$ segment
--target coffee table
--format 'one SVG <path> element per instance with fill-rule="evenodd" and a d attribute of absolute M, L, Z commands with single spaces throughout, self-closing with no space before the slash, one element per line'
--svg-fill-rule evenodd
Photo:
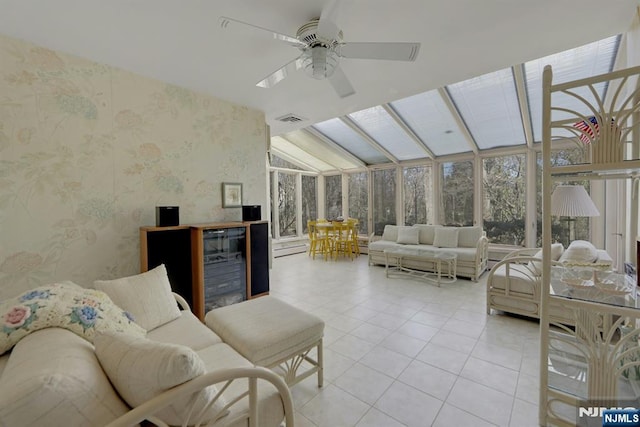
<path fill-rule="evenodd" d="M 399 247 L 397 248 L 389 248 L 384 250 L 385 258 L 385 269 L 386 277 L 390 277 L 390 275 L 409 276 L 425 280 L 434 283 L 439 287 L 443 283 L 452 283 L 457 280 L 456 273 L 457 254 L 444 251 L 436 251 L 418 248 Z M 407 267 L 405 262 L 409 260 L 417 261 L 423 263 L 428 267 L 432 267 L 432 271 L 425 271 L 414 268 Z"/>

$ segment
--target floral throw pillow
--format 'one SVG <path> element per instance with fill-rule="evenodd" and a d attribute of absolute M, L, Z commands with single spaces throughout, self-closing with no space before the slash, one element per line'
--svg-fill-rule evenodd
<path fill-rule="evenodd" d="M 60 327 L 71 331 L 93 343 L 93 339 L 97 332 L 121 332 L 137 336 L 145 336 L 146 331 L 134 322 L 131 315 L 115 305 L 105 293 L 92 289 L 83 288 L 71 282 L 64 282 L 42 286 L 29 291 L 0 303 L 0 355 L 9 350 L 22 338 L 32 332 L 49 327 Z"/>

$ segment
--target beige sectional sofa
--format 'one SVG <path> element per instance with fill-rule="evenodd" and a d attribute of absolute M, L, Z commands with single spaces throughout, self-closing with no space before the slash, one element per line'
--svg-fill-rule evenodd
<path fill-rule="evenodd" d="M 293 425 L 293 405 L 289 389 L 282 378 L 269 369 L 258 367 L 242 356 L 193 315 L 183 298 L 171 293 L 164 267 L 143 274 L 115 281 L 96 283 L 95 287 L 105 291 L 89 290 L 69 282 L 42 287 L 16 297 L 11 308 L 3 300 L 1 308 L 12 314 L 3 316 L 14 324 L 3 327 L 0 342 L 6 351 L 0 358 L 0 426 L 131 426 L 147 419 L 159 425 L 157 419 L 172 425 L 191 425 L 199 419 L 219 421 L 209 425 L 279 427 L 284 420 L 287 426 Z M 55 309 L 47 309 L 47 301 L 60 294 L 80 296 L 72 299 L 78 305 L 55 319 Z M 122 307 L 118 312 L 128 317 L 107 323 L 108 307 Z M 136 325 L 128 320 L 129 316 L 136 317 Z M 213 400 L 214 404 L 207 410 L 206 403 Z M 19 340 L 14 334 L 22 334 Z"/>
<path fill-rule="evenodd" d="M 438 225 L 415 224 L 411 226 L 386 225 L 382 236 L 370 235 L 368 249 L 369 265 L 378 264 L 385 265 L 386 261 L 384 251 L 385 249 L 404 246 L 436 251 L 445 251 L 457 254 L 456 268 L 457 275 L 476 281 L 487 268 L 488 256 L 488 241 L 482 228 L 478 226 L 460 227 L 445 227 Z M 433 264 L 409 259 L 403 262 L 404 266 L 418 270 L 431 271 Z"/>

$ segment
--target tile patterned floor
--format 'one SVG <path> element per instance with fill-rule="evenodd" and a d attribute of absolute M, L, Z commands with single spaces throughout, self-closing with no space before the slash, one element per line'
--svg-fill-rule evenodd
<path fill-rule="evenodd" d="M 317 388 L 314 376 L 292 388 L 298 426 L 356 427 L 432 426 L 537 426 L 539 344 L 538 323 L 502 315 L 486 316 L 485 293 L 486 273 L 478 283 L 464 280 L 438 287 L 408 278 L 386 278 L 383 266 L 368 267 L 366 254 L 354 261 L 344 260 L 333 261 L 313 260 L 303 253 L 274 259 L 271 275 L 271 294 L 325 319 L 325 387 Z"/>

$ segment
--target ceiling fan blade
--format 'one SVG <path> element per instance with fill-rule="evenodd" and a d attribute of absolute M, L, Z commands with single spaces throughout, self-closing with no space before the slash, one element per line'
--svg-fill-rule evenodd
<path fill-rule="evenodd" d="M 251 30 L 255 33 L 264 36 L 266 32 L 274 39 L 278 40 L 297 47 L 306 47 L 306 44 L 300 41 L 294 37 L 261 27 L 241 21 L 231 18 L 223 16 L 219 18 L 219 23 L 222 29 L 226 29 L 230 27 L 233 28 L 238 24 L 243 28 Z"/>
<path fill-rule="evenodd" d="M 323 9 L 321 14 L 316 32 L 317 36 L 329 40 L 333 40 L 337 38 L 338 32 L 339 30 L 336 22 L 340 7 L 340 0 L 330 0 Z"/>
<path fill-rule="evenodd" d="M 420 49 L 420 43 L 390 42 L 358 42 L 354 43 L 345 43 L 338 46 L 337 51 L 338 55 L 342 57 L 358 59 L 373 59 L 386 60 L 409 61 L 415 61 Z"/>
<path fill-rule="evenodd" d="M 264 79 L 257 83 L 256 86 L 267 88 L 271 88 L 284 79 L 290 74 L 302 68 L 302 55 L 286 64 L 274 72 L 269 75 Z"/>
<path fill-rule="evenodd" d="M 331 85 L 334 89 L 337 94 L 342 98 L 355 94 L 355 91 L 346 75 L 339 65 L 334 69 L 333 73 L 328 79 Z"/>

